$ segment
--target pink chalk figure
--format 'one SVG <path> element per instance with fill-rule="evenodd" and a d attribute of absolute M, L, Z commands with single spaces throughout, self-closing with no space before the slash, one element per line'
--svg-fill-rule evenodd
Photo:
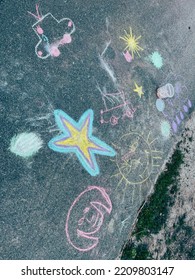
<path fill-rule="evenodd" d="M 37 35 L 39 39 L 39 41 L 35 47 L 35 52 L 38 57 L 42 59 L 46 59 L 50 56 L 57 57 L 59 56 L 61 52 L 60 52 L 59 48 L 65 45 L 65 44 L 69 44 L 73 41 L 72 40 L 71 34 L 75 32 L 75 26 L 72 20 L 68 18 L 61 18 L 63 19 L 57 20 L 51 13 L 47 13 L 45 16 L 40 15 L 39 8 L 38 4 L 36 4 L 36 10 L 37 14 L 36 15 L 30 12 L 27 12 L 37 19 L 36 23 L 32 25 L 32 27 L 34 31 Z M 54 32 L 50 25 L 53 25 L 58 26 L 58 30 L 55 30 L 55 34 Z M 54 39 L 57 37 L 59 37 L 59 39 Z M 60 38 L 59 36 L 61 33 Z"/>
<path fill-rule="evenodd" d="M 109 123 L 114 126 L 118 124 L 120 118 L 121 119 L 127 118 L 132 119 L 136 110 L 129 101 L 127 101 L 125 97 L 125 93 L 122 91 L 119 92 L 115 93 L 105 93 L 101 92 L 102 98 L 104 105 L 105 108 L 100 111 L 100 122 L 101 124 L 105 123 Z M 105 118 L 105 114 L 110 117 L 106 120 Z"/>
<path fill-rule="evenodd" d="M 172 98 L 165 98 L 164 101 L 164 109 L 161 111 L 164 116 L 169 122 L 171 126 L 173 133 L 177 133 L 180 125 L 185 118 L 185 116 L 189 111 L 191 107 L 192 109 L 192 103 L 190 99 L 188 97 L 187 90 L 188 90 L 183 81 L 178 81 L 179 77 L 179 76 L 174 75 L 174 83 L 170 84 L 173 88 L 172 93 L 173 91 L 174 89 L 174 95 L 172 94 Z"/>
<path fill-rule="evenodd" d="M 112 204 L 110 199 L 104 188 L 97 186 L 89 186 L 75 199 L 68 212 L 65 227 L 65 231 L 67 238 L 68 242 L 77 250 L 81 252 L 86 252 L 96 247 L 99 241 L 98 233 L 99 233 L 104 221 L 105 214 L 110 214 L 112 210 Z"/>
<path fill-rule="evenodd" d="M 123 52 L 124 58 L 125 56 L 126 61 L 130 63 L 133 59 L 131 55 L 128 50 L 125 52 Z"/>

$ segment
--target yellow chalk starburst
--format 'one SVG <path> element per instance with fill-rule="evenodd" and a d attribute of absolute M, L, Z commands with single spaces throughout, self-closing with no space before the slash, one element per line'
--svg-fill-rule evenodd
<path fill-rule="evenodd" d="M 134 58 L 134 53 L 135 53 L 139 56 L 140 56 L 139 51 L 143 51 L 143 47 L 142 49 L 138 44 L 138 40 L 142 37 L 140 36 L 136 38 L 132 33 L 132 30 L 130 26 L 130 33 L 128 34 L 125 29 L 124 32 L 125 32 L 125 36 L 119 38 L 122 39 L 124 42 L 125 40 L 126 46 L 124 50 L 127 50 L 131 52 L 132 58 Z"/>
<path fill-rule="evenodd" d="M 144 95 L 144 93 L 142 89 L 142 86 L 138 86 L 135 82 L 134 85 L 135 83 L 135 89 L 133 91 L 138 93 L 139 97 L 141 98 L 142 95 Z"/>

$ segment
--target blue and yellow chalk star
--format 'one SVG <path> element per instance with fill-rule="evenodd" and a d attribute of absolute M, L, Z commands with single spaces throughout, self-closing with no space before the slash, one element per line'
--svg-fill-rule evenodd
<path fill-rule="evenodd" d="M 113 148 L 112 148 L 102 141 L 92 135 L 92 128 L 94 115 L 93 110 L 89 109 L 81 116 L 78 123 L 74 121 L 71 117 L 61 110 L 55 110 L 54 113 L 55 119 L 58 126 L 63 133 L 63 134 L 57 136 L 50 140 L 48 144 L 49 148 L 55 151 L 65 153 L 75 153 L 83 167 L 93 176 L 99 175 L 99 168 L 96 161 L 95 154 L 110 156 L 115 156 L 116 154 Z"/>
<path fill-rule="evenodd" d="M 141 98 L 142 95 L 144 95 L 144 93 L 142 89 L 142 86 L 138 86 L 137 83 L 133 83 L 135 84 L 135 89 L 133 91 L 138 93 L 139 97 Z"/>

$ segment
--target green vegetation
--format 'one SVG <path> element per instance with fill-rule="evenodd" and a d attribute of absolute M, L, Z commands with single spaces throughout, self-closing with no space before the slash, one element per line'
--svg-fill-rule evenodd
<path fill-rule="evenodd" d="M 183 162 L 183 155 L 179 148 L 179 143 L 172 157 L 171 161 L 166 164 L 165 170 L 159 177 L 155 185 L 155 190 L 143 208 L 139 215 L 137 223 L 132 235 L 137 241 L 141 240 L 144 236 L 148 236 L 151 234 L 157 234 L 166 222 L 168 215 L 168 211 L 171 206 L 173 206 L 177 190 L 177 178 L 179 175 L 179 171 L 180 167 Z M 147 244 L 144 243 L 137 245 L 129 242 L 123 251 L 121 259 L 150 259 L 150 253 L 148 249 Z"/>
<path fill-rule="evenodd" d="M 159 177 L 156 183 L 155 188 L 155 192 L 151 196 L 148 202 L 144 206 L 138 218 L 138 223 L 137 221 L 136 227 L 133 233 L 138 239 L 144 236 L 152 233 L 155 234 L 159 232 L 163 225 L 166 221 L 168 213 L 168 209 L 174 202 L 174 197 L 177 191 L 177 177 L 179 174 L 179 170 L 180 166 L 183 161 L 183 156 L 180 150 L 176 149 L 172 157 L 171 162 L 167 163 L 165 170 Z"/>
<path fill-rule="evenodd" d="M 185 223 L 185 213 L 183 216 L 179 217 L 178 221 L 174 226 L 174 231 L 171 233 L 167 233 L 166 236 L 166 240 L 167 250 L 163 258 L 164 259 L 187 259 L 191 260 L 195 259 L 195 254 L 194 241 L 194 232 L 192 228 Z"/>
<path fill-rule="evenodd" d="M 129 260 L 127 259 L 136 260 L 146 260 L 151 259 L 151 256 L 149 251 L 148 248 L 147 244 L 141 244 L 137 245 L 137 246 L 131 243 L 132 244 L 128 244 L 123 252 L 122 256 L 121 257 L 122 260 Z"/>

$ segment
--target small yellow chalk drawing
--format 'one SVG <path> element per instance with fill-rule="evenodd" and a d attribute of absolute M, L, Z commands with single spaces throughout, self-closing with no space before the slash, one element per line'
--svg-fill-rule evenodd
<path fill-rule="evenodd" d="M 134 59 L 134 53 L 135 53 L 140 57 L 139 51 L 143 51 L 143 48 L 140 47 L 138 43 L 138 41 L 141 37 L 142 36 L 138 36 L 137 38 L 132 34 L 132 30 L 130 26 L 130 31 L 129 35 L 124 29 L 125 35 L 122 37 L 119 38 L 121 39 L 125 42 L 126 46 L 124 50 L 124 51 L 126 50 L 130 51 L 133 59 Z"/>
<path fill-rule="evenodd" d="M 155 172 L 155 168 L 159 168 L 159 161 L 162 157 L 160 155 L 161 152 L 159 150 L 155 149 L 154 144 L 157 139 L 151 139 L 150 132 L 147 137 L 137 132 L 131 132 L 124 135 L 119 139 L 118 145 L 114 145 L 117 151 L 116 160 L 114 160 L 117 166 L 118 172 L 111 177 L 117 177 L 120 179 L 117 187 L 124 183 L 126 187 L 129 185 L 139 185 L 139 186 L 147 181 L 152 173 Z"/>
<path fill-rule="evenodd" d="M 133 91 L 138 93 L 139 97 L 141 98 L 142 95 L 144 95 L 144 93 L 142 89 L 142 86 L 138 86 L 135 82 L 135 89 Z"/>

